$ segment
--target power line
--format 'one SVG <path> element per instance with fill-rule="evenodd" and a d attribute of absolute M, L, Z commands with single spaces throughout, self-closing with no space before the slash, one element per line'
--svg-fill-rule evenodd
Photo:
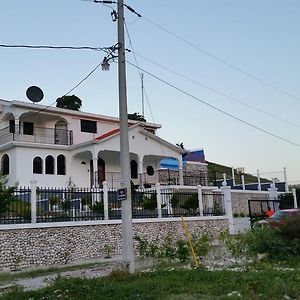
<path fill-rule="evenodd" d="M 142 74 L 138 65 L 137 59 L 135 54 L 133 50 L 133 46 L 129 33 L 126 22 L 125 24 L 125 27 L 129 42 L 131 47 L 135 62 L 137 66 L 137 70 L 141 81 L 142 79 L 143 81 L 143 74 Z M 149 110 L 153 123 L 156 123 L 154 117 L 150 103 L 147 93 L 145 88 L 143 86 L 143 91 L 144 91 L 147 103 Z M 163 157 L 165 153 L 164 152 L 163 146 L 161 142 L 162 141 L 159 141 L 160 147 L 163 155 Z M 157 136 L 159 137 L 158 133 Z M 144 115 L 143 116 L 144 118 Z"/>
<path fill-rule="evenodd" d="M 91 72 L 86 76 L 77 84 L 62 96 L 61 97 L 67 96 L 69 94 L 74 90 L 86 80 L 101 66 L 102 62 L 97 65 L 97 66 L 93 68 Z M 46 110 L 50 107 L 54 105 L 57 101 L 56 99 L 55 102 L 52 103 L 44 108 L 37 111 L 38 112 L 33 113 L 30 115 L 31 117 L 40 113 Z"/>
<path fill-rule="evenodd" d="M 248 72 L 241 69 L 219 57 L 204 49 L 192 43 L 175 33 L 174 33 L 160 25 L 143 16 L 143 20 L 144 19 L 153 25 L 172 36 L 180 40 L 191 47 L 201 52 L 206 55 L 223 64 L 233 69 L 262 84 L 287 96 L 294 99 L 295 100 L 300 101 L 300 97 L 298 97 L 283 89 L 277 87 L 253 75 Z"/>
<path fill-rule="evenodd" d="M 300 127 L 300 125 L 299 125 L 275 115 L 272 114 L 256 107 L 251 105 L 244 102 L 215 89 L 208 86 L 200 82 L 180 73 L 173 70 L 163 65 L 145 57 L 137 53 L 132 50 L 133 53 L 138 56 L 147 61 L 164 69 L 191 82 L 192 82 L 213 92 L 229 99 L 235 102 L 245 106 L 268 116 L 281 121 L 285 123 L 296 127 Z"/>
<path fill-rule="evenodd" d="M 81 46 L 60 46 L 42 45 L 22 45 L 18 44 L 12 45 L 4 44 L 0 44 L 0 47 L 3 48 L 19 48 L 38 49 L 46 49 L 65 50 L 63 49 L 72 50 L 87 50 L 100 51 L 104 51 L 108 49 L 105 47 L 99 47 Z"/>
<path fill-rule="evenodd" d="M 300 144 L 298 144 L 285 138 L 281 137 L 266 130 L 246 121 L 227 112 L 211 104 L 210 104 L 203 100 L 189 93 L 159 77 L 141 68 L 126 60 L 127 63 L 136 68 L 138 68 L 143 72 L 154 78 L 159 81 L 180 92 L 209 107 L 229 117 L 247 125 L 260 131 L 271 136 L 286 142 L 293 145 L 300 148 Z"/>

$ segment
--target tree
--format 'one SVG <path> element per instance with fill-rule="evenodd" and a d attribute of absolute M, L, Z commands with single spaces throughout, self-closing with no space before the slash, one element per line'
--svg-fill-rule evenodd
<path fill-rule="evenodd" d="M 61 108 L 68 109 L 72 110 L 79 111 L 82 105 L 82 103 L 81 99 L 74 95 L 70 96 L 66 95 L 61 97 L 56 100 L 56 107 Z"/>
<path fill-rule="evenodd" d="M 128 119 L 133 120 L 144 122 L 146 122 L 146 120 L 143 115 L 140 115 L 140 114 L 136 112 L 132 114 L 128 114 Z"/>
<path fill-rule="evenodd" d="M 14 190 L 14 187 L 7 187 L 6 185 L 7 181 L 7 177 L 4 175 L 0 175 L 0 215 L 5 213 L 9 211 L 11 203 L 16 200 L 16 199 L 13 194 Z"/>

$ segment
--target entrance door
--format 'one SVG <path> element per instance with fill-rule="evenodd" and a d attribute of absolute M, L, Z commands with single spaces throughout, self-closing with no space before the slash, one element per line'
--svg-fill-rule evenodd
<path fill-rule="evenodd" d="M 67 124 L 63 121 L 58 121 L 55 125 L 55 144 L 64 145 L 68 145 L 67 127 Z"/>
<path fill-rule="evenodd" d="M 103 181 L 105 181 L 105 163 L 103 159 L 100 158 L 99 157 L 97 162 L 98 164 L 98 181 L 99 187 L 103 188 Z"/>

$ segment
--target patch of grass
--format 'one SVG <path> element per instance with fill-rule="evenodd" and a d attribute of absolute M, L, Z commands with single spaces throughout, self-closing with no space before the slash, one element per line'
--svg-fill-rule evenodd
<path fill-rule="evenodd" d="M 241 295 L 241 297 L 235 296 L 229 297 L 233 299 L 284 299 L 285 295 L 295 299 L 300 298 L 300 274 L 297 270 L 288 272 L 282 271 L 268 270 L 259 272 L 243 272 L 221 271 L 212 272 L 208 271 L 190 270 L 174 270 L 172 271 L 160 271 L 145 273 L 139 273 L 132 275 L 122 272 L 121 276 L 115 274 L 104 278 L 90 279 L 82 279 L 76 278 L 66 279 L 59 277 L 53 285 L 42 290 L 29 292 L 22 292 L 19 290 L 15 290 L 3 296 L 3 299 L 16 299 L 20 300 L 25 299 L 107 299 L 113 300 L 126 299 L 192 299 L 228 299 L 228 294 L 233 292 Z"/>

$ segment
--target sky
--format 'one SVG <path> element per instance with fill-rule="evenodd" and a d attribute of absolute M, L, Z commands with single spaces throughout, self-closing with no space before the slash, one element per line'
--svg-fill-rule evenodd
<path fill-rule="evenodd" d="M 144 108 L 146 121 L 162 124 L 159 136 L 174 144 L 183 142 L 186 149 L 204 148 L 207 160 L 229 166 L 245 168 L 245 172 L 255 174 L 258 168 L 264 177 L 283 179 L 283 167 L 287 168 L 287 176 L 290 183 L 300 183 L 300 139 L 299 135 L 300 121 L 299 117 L 300 99 L 300 62 L 299 58 L 300 48 L 300 2 L 296 0 L 193 0 L 189 1 L 165 0 L 138 1 L 133 0 L 124 2 L 140 14 L 142 18 L 125 9 L 126 33 L 126 47 L 132 51 L 126 54 L 128 113 L 142 112 L 142 92 L 140 74 L 144 73 L 145 104 Z M 117 43 L 117 22 L 113 22 L 110 16 L 112 9 L 117 9 L 115 3 L 109 6 L 81 0 L 10 0 L 0 2 L 0 44 L 109 47 Z M 26 90 L 31 85 L 39 86 L 44 92 L 43 105 L 50 105 L 74 87 L 102 61 L 105 55 L 102 51 L 58 50 L 7 48 L 0 47 L 0 99 L 27 101 Z M 112 63 L 109 71 L 103 72 L 100 67 L 72 93 L 81 98 L 83 104 L 81 110 L 111 116 L 118 116 L 118 72 L 116 63 Z"/>

